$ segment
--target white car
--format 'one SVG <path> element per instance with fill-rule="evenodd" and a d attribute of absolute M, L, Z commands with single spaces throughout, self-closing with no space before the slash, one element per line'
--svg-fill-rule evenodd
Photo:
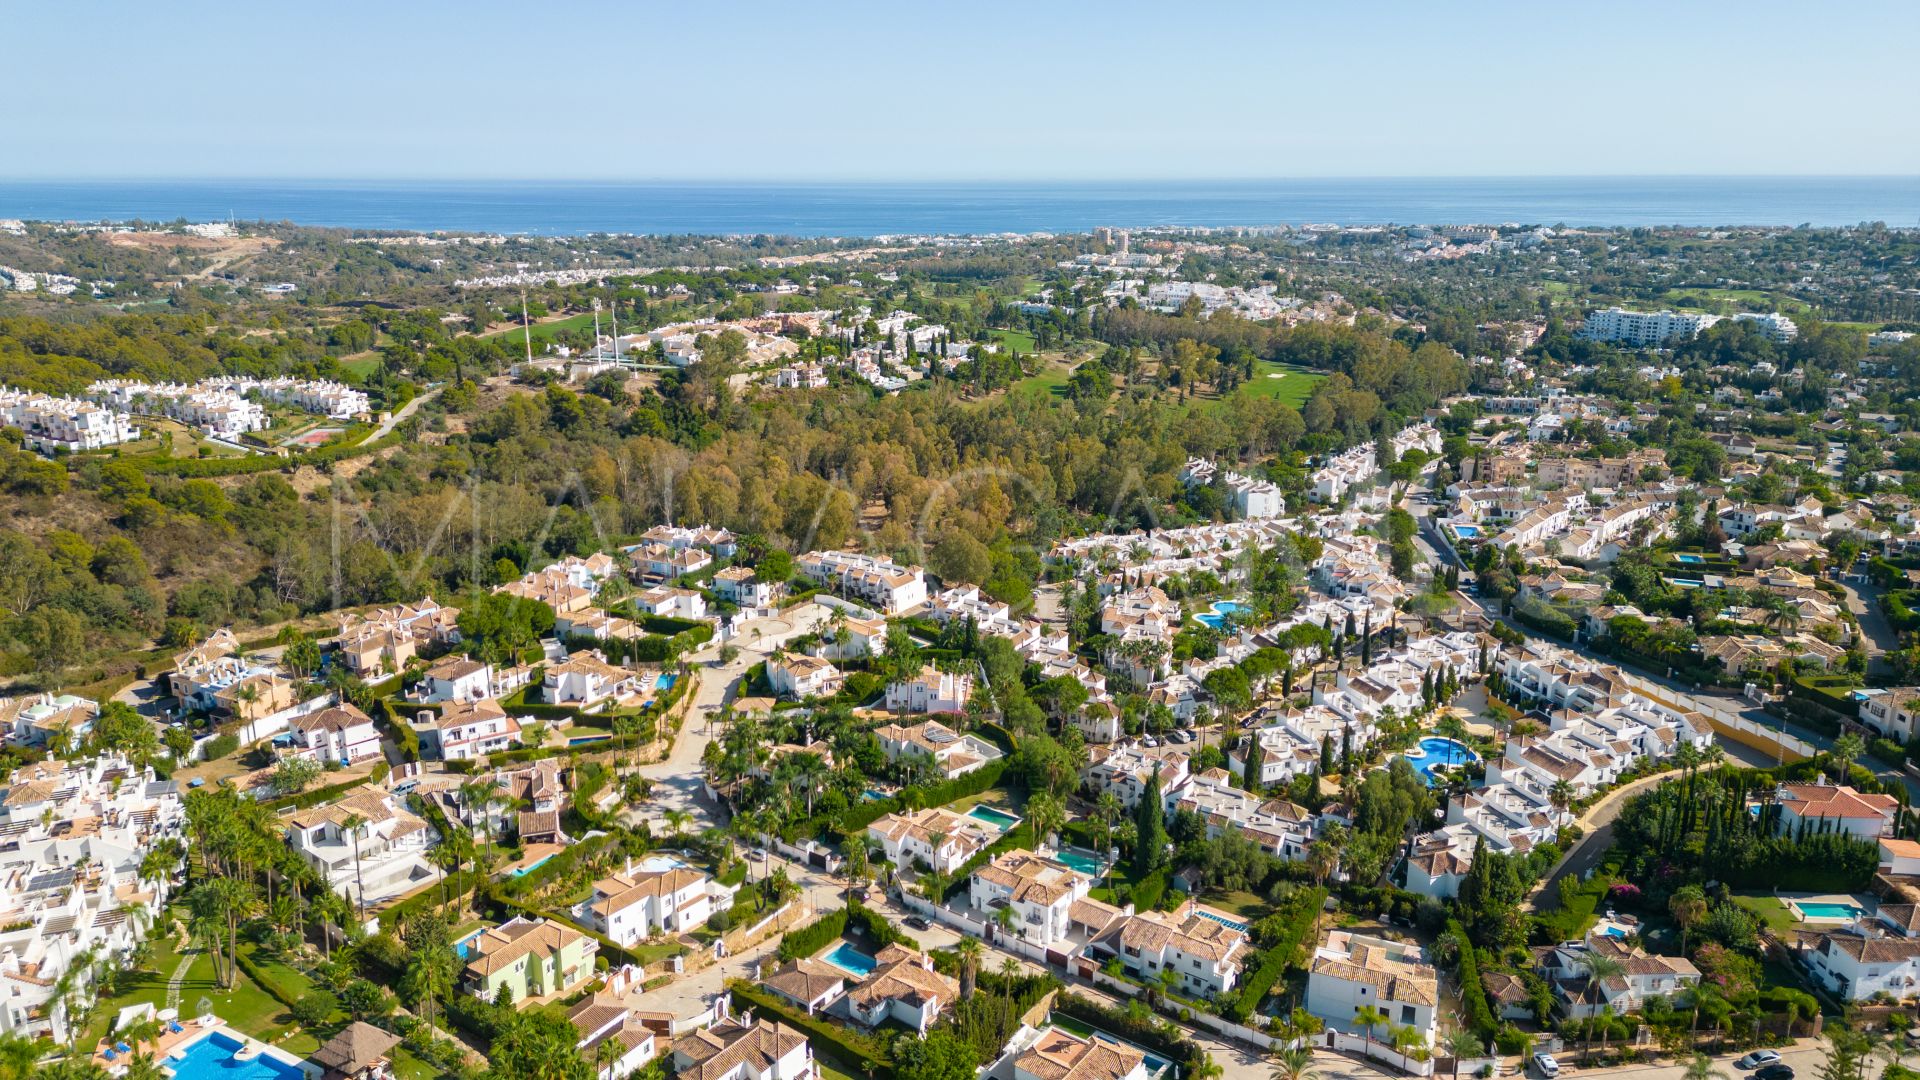
<path fill-rule="evenodd" d="M 1743 1071 L 1753 1071 L 1768 1065 L 1778 1063 L 1781 1059 L 1780 1054 L 1772 1050 L 1756 1050 L 1741 1058 L 1735 1063 L 1735 1067 Z"/>
<path fill-rule="evenodd" d="M 1543 1077 L 1551 1078 L 1557 1077 L 1560 1071 L 1560 1065 L 1550 1053 L 1536 1053 L 1532 1059 L 1532 1064 L 1535 1070 Z"/>

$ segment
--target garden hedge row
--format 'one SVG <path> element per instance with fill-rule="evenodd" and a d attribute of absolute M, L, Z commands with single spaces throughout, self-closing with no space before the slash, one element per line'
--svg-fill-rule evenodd
<path fill-rule="evenodd" d="M 1492 1038 L 1498 1029 L 1498 1024 L 1488 999 L 1478 968 L 1478 960 L 1475 949 L 1463 926 L 1457 919 L 1449 920 L 1449 929 L 1460 944 L 1456 975 L 1461 988 L 1463 1011 L 1463 1021 L 1483 1043 Z"/>
<path fill-rule="evenodd" d="M 1286 926 L 1279 938 L 1262 952 L 1259 966 L 1247 976 L 1238 990 L 1232 1008 L 1233 1015 L 1240 1018 L 1250 1017 L 1288 968 L 1298 962 L 1326 897 L 1325 888 L 1315 887 L 1297 892 L 1289 900 L 1285 910 Z"/>
<path fill-rule="evenodd" d="M 886 1048 L 878 1040 L 830 1022 L 817 1015 L 811 1016 L 791 1007 L 786 1001 L 743 981 L 736 980 L 729 987 L 735 998 L 746 1000 L 758 1016 L 773 1017 L 804 1034 L 813 1050 L 834 1059 L 847 1071 L 876 1080 L 889 1080 L 893 1075 L 892 1063 Z"/>

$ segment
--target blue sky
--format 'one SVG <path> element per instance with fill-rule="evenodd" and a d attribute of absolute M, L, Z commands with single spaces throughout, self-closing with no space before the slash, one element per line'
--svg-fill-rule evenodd
<path fill-rule="evenodd" d="M 8 108 L 0 120 L 0 178 L 250 177 L 492 179 L 1133 179 L 1350 176 L 1920 173 L 1919 3 L 1430 3 L 755 2 L 597 3 L 115 3 L 7 5 Z"/>

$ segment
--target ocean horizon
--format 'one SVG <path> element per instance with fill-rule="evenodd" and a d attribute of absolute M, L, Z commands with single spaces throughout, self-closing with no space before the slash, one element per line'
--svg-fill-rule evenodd
<path fill-rule="evenodd" d="M 909 234 L 1069 233 L 1101 227 L 1251 227 L 1312 224 L 1377 225 L 1515 224 L 1553 226 L 1849 226 L 1876 221 L 1899 227 L 1920 227 L 1920 177 L 1553 177 L 1289 179 L 1222 181 L 1008 182 L 669 182 L 260 180 L 0 181 L 0 218 L 61 222 L 211 220 L 268 221 L 353 229 L 564 236 L 597 233 L 872 237 Z"/>

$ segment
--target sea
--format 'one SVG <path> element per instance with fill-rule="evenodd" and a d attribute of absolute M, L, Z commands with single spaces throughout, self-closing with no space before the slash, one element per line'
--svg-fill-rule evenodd
<path fill-rule="evenodd" d="M 1593 226 L 1847 226 L 1876 221 L 1899 227 L 1920 227 L 1920 177 L 1555 177 L 1547 178 L 1399 178 L 1128 182 L 823 183 L 659 182 L 422 182 L 324 180 L 0 181 L 0 217 L 50 221 L 207 220 L 277 221 L 350 228 L 560 236 L 596 233 L 821 236 L 950 235 L 1088 231 L 1097 227 L 1502 224 Z"/>

